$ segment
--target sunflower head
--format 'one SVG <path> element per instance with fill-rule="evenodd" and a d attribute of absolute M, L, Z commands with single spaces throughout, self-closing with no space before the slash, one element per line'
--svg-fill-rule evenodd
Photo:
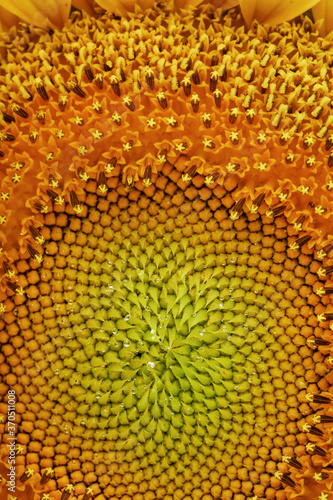
<path fill-rule="evenodd" d="M 6 51 L 0 75 L 3 98 L 0 108 L 1 255 L 0 354 L 1 470 L 1 493 L 24 499 L 53 500 L 157 499 L 288 500 L 329 499 L 331 489 L 332 357 L 332 192 L 331 40 L 319 37 L 318 28 L 307 16 L 272 28 L 255 22 L 244 28 L 245 6 L 227 12 L 209 4 L 175 13 L 161 5 L 123 17 L 104 10 L 74 11 L 65 28 L 13 30 L 3 38 Z M 10 490 L 11 459 L 15 466 L 15 491 Z"/>

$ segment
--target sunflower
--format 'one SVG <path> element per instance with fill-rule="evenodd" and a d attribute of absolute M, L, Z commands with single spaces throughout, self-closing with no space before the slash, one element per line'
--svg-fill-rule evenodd
<path fill-rule="evenodd" d="M 126 2 L 112 6 L 105 0 L 98 3 L 34 2 L 6 5 L 11 11 L 2 17 L 4 26 L 14 25 L 1 37 L 0 230 L 2 275 L 0 286 L 0 448 L 1 498 L 28 500 L 250 500 L 332 500 L 332 357 L 333 191 L 332 72 L 332 36 L 321 37 L 330 20 L 316 20 L 327 3 L 304 2 L 286 10 L 284 2 L 270 2 L 271 11 L 259 2 L 190 5 L 140 4 L 129 14 Z"/>

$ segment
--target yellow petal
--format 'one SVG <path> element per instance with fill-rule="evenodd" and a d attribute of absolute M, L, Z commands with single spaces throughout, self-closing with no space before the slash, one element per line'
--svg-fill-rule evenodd
<path fill-rule="evenodd" d="M 0 32 L 6 32 L 13 26 L 18 24 L 20 20 L 18 17 L 11 13 L 6 9 L 1 6 L 0 7 Z"/>
<path fill-rule="evenodd" d="M 248 27 L 254 20 L 272 25 L 276 25 L 286 21 L 290 20 L 311 8 L 319 2 L 319 0 L 240 0 L 239 2 L 243 17 Z"/>
<path fill-rule="evenodd" d="M 126 16 L 130 12 L 134 12 L 136 5 L 140 7 L 144 10 L 150 8 L 155 4 L 155 0 L 139 0 L 135 2 L 132 0 L 96 0 L 96 3 L 106 10 L 120 16 Z"/>
<path fill-rule="evenodd" d="M 332 31 L 333 31 L 333 0 L 320 0 L 312 10 L 315 21 L 324 20 L 324 21 L 320 29 L 320 35 L 324 36 Z"/>
<path fill-rule="evenodd" d="M 0 7 L 3 7 L 13 14 L 17 16 L 25 22 L 43 28 L 50 27 L 54 29 L 63 27 L 69 15 L 71 4 L 71 0 L 0 0 Z"/>
<path fill-rule="evenodd" d="M 94 3 L 93 0 L 73 0 L 72 3 L 72 5 L 78 9 L 83 10 L 85 10 L 88 14 L 92 15 L 94 14 L 93 3 Z"/>
<path fill-rule="evenodd" d="M 135 2 L 132 0 L 96 0 L 96 3 L 106 10 L 114 13 L 118 15 L 126 16 L 128 12 L 134 12 L 136 5 L 140 7 L 144 10 L 152 7 L 156 2 L 156 0 L 139 0 Z M 202 2 L 202 0 L 173 0 L 173 10 L 186 9 L 194 8 Z M 223 7 L 225 11 L 239 4 L 239 0 L 213 0 L 211 3 L 215 6 Z M 83 1 L 85 3 L 90 0 L 76 0 L 74 3 L 75 7 L 77 2 Z"/>

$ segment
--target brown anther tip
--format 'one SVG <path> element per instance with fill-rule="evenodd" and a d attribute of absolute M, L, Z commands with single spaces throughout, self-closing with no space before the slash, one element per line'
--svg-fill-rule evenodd
<path fill-rule="evenodd" d="M 15 140 L 15 136 L 11 134 L 5 133 L 0 133 L 0 143 L 1 141 L 6 142 L 11 142 Z"/>
<path fill-rule="evenodd" d="M 84 71 L 87 78 L 89 82 L 92 82 L 94 78 L 94 76 L 92 72 L 91 68 L 89 64 L 88 64 L 84 67 Z"/>
<path fill-rule="evenodd" d="M 313 398 L 313 402 L 319 404 L 327 404 L 331 403 L 331 399 L 327 398 L 328 397 L 318 395 L 314 395 Z"/>
<path fill-rule="evenodd" d="M 59 195 L 54 191 L 53 190 L 47 189 L 46 191 L 49 197 L 52 202 L 56 202 L 57 199 Z"/>
<path fill-rule="evenodd" d="M 45 118 L 46 114 L 44 110 L 38 110 L 36 113 L 37 120 L 42 124 L 44 125 L 45 123 Z"/>
<path fill-rule="evenodd" d="M 15 122 L 15 118 L 13 116 L 6 114 L 8 113 L 3 113 L 3 118 L 6 123 L 10 123 Z"/>
<path fill-rule="evenodd" d="M 291 458 L 289 462 L 289 465 L 293 466 L 295 468 L 300 469 L 298 470 L 302 469 L 302 465 L 301 464 L 297 459 L 293 458 Z"/>
<path fill-rule="evenodd" d="M 49 99 L 48 93 L 43 85 L 39 86 L 36 86 L 37 91 L 42 98 L 43 100 L 48 101 Z"/>
<path fill-rule="evenodd" d="M 13 112 L 17 114 L 19 116 L 23 118 L 28 118 L 29 116 L 27 112 L 20 106 L 14 103 L 14 104 L 11 105 Z"/>
<path fill-rule="evenodd" d="M 9 279 L 13 278 L 15 276 L 15 272 L 11 266 L 5 261 L 4 261 L 2 266 L 5 274 Z"/>
<path fill-rule="evenodd" d="M 162 109 L 167 109 L 168 105 L 168 103 L 165 95 L 164 92 L 160 92 L 156 95 L 159 105 L 160 105 Z"/>
<path fill-rule="evenodd" d="M 75 83 L 76 82 L 70 81 L 69 80 L 68 85 L 69 89 L 74 92 L 74 93 L 80 97 L 85 98 L 86 96 L 86 95 L 82 88 Z"/>
<path fill-rule="evenodd" d="M 184 92 L 184 93 L 186 97 L 190 96 L 191 92 L 191 82 L 189 78 L 184 78 L 183 82 L 182 80 L 182 84 Z"/>
<path fill-rule="evenodd" d="M 296 483 L 285 473 L 283 473 L 283 474 L 280 480 L 281 480 L 281 482 L 285 484 L 294 488 L 296 485 Z"/>
<path fill-rule="evenodd" d="M 272 209 L 272 214 L 274 218 L 281 216 L 284 212 L 286 208 L 286 206 L 284 205 L 280 206 L 279 206 Z"/>
<path fill-rule="evenodd" d="M 146 82 L 151 90 L 153 91 L 155 86 L 155 80 L 154 73 L 153 69 L 149 68 L 147 68 L 145 76 Z"/>

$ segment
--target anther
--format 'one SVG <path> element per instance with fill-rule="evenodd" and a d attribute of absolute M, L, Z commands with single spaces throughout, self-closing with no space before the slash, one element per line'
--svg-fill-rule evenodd
<path fill-rule="evenodd" d="M 155 129 L 157 124 L 156 123 L 155 119 L 154 118 L 150 118 L 148 119 L 147 120 L 147 126 L 152 129 Z"/>
<path fill-rule="evenodd" d="M 166 109 L 168 106 L 167 100 L 164 92 L 161 91 L 156 94 L 156 99 L 157 97 L 158 102 L 162 109 Z"/>
<path fill-rule="evenodd" d="M 36 130 L 32 131 L 31 131 L 29 135 L 30 142 L 34 144 L 36 141 L 39 135 L 38 131 Z"/>
<path fill-rule="evenodd" d="M 62 205 L 64 202 L 63 197 L 62 197 L 52 190 L 46 190 L 46 191 L 52 202 L 56 203 L 54 204 Z"/>
<path fill-rule="evenodd" d="M 251 124 L 252 124 L 255 116 L 255 110 L 253 109 L 247 109 L 245 115 L 247 119 L 247 121 Z"/>
<path fill-rule="evenodd" d="M 145 70 L 145 76 L 146 82 L 151 90 L 154 90 L 155 83 L 154 82 L 154 72 L 152 68 L 148 67 Z"/>
<path fill-rule="evenodd" d="M 74 93 L 80 97 L 85 98 L 86 96 L 85 92 L 78 86 L 76 82 L 72 81 L 68 81 L 70 82 L 67 82 L 68 86 L 68 88 L 74 92 Z"/>
<path fill-rule="evenodd" d="M 279 126 L 281 121 L 284 117 L 288 110 L 288 107 L 285 105 L 281 104 L 279 107 L 278 111 L 274 116 L 271 121 L 273 127 L 277 129 Z"/>
<path fill-rule="evenodd" d="M 192 75 L 192 80 L 195 85 L 199 85 L 200 83 L 200 79 L 198 70 L 195 70 Z"/>
<path fill-rule="evenodd" d="M 9 115 L 8 114 L 4 112 L 2 114 L 0 111 L 0 117 L 1 115 L 3 119 L 6 123 L 10 123 L 15 122 L 15 118 L 13 116 Z"/>
<path fill-rule="evenodd" d="M 194 93 L 191 97 L 190 101 L 192 108 L 194 112 L 194 113 L 198 112 L 199 108 L 200 99 L 198 95 L 199 94 Z"/>
<path fill-rule="evenodd" d="M 320 103 L 311 113 L 311 114 L 315 119 L 319 119 L 321 115 L 323 110 L 330 102 L 330 98 L 326 96 L 321 99 Z"/>
<path fill-rule="evenodd" d="M 303 224 L 305 220 L 305 216 L 300 216 L 295 222 L 293 226 L 295 230 L 296 231 L 298 232 L 302 230 Z"/>
<path fill-rule="evenodd" d="M 43 261 L 43 256 L 34 248 L 29 244 L 28 243 L 27 248 L 29 253 L 31 257 L 35 262 L 40 263 Z"/>
<path fill-rule="evenodd" d="M 326 135 L 328 131 L 328 127 L 330 126 L 333 121 L 333 116 L 331 115 L 330 114 L 326 121 L 325 125 L 321 127 L 317 134 L 317 137 L 320 138 L 324 138 Z"/>
<path fill-rule="evenodd" d="M 71 190 L 70 193 L 70 201 L 74 211 L 79 214 L 80 213 L 82 212 L 83 208 L 79 201 L 75 191 Z"/>
<path fill-rule="evenodd" d="M 233 145 L 237 145 L 239 142 L 239 137 L 237 132 L 231 132 L 229 136 L 230 141 Z"/>
<path fill-rule="evenodd" d="M 306 394 L 305 398 L 307 402 L 311 402 L 319 404 L 327 404 L 331 403 L 331 399 L 328 398 L 324 396 L 311 394 L 312 393 L 307 393 L 309 394 Z"/>
<path fill-rule="evenodd" d="M 102 114 L 103 110 L 101 103 L 97 101 L 94 101 L 92 105 L 93 110 L 98 114 Z"/>
<path fill-rule="evenodd" d="M 158 153 L 157 158 L 160 164 L 161 163 L 165 163 L 167 159 L 167 151 L 168 153 L 167 149 L 162 149 L 164 150 L 160 150 L 162 151 Z"/>
<path fill-rule="evenodd" d="M 172 116 L 170 117 L 168 117 L 167 120 L 166 119 L 168 125 L 174 128 L 178 126 L 178 121 Z"/>
<path fill-rule="evenodd" d="M 275 77 L 275 69 L 273 68 L 271 68 L 268 73 L 268 76 L 265 77 L 262 83 L 261 88 L 261 94 L 265 94 L 270 84 L 271 80 L 271 79 Z"/>
<path fill-rule="evenodd" d="M 306 235 L 297 239 L 291 244 L 289 246 L 291 250 L 296 250 L 300 248 L 309 241 L 311 240 L 311 236 L 310 235 Z"/>
<path fill-rule="evenodd" d="M 93 495 L 93 488 L 89 487 L 86 491 L 82 499 L 83 500 L 91 500 L 91 499 Z"/>
<path fill-rule="evenodd" d="M 220 108 L 221 107 L 222 97 L 222 92 L 218 89 L 216 89 L 213 93 L 215 104 L 218 107 L 216 108 Z"/>
<path fill-rule="evenodd" d="M 218 81 L 219 75 L 218 71 L 212 71 L 210 75 L 210 83 L 209 81 L 210 87 L 210 91 L 213 92 L 216 90 Z"/>
<path fill-rule="evenodd" d="M 229 216 L 231 220 L 237 220 L 240 216 L 243 210 L 244 202 L 245 204 L 245 198 L 243 198 L 237 202 L 230 212 L 230 214 Z"/>
<path fill-rule="evenodd" d="M 28 114 L 21 106 L 16 103 L 12 103 L 14 104 L 11 104 L 11 108 L 15 114 L 16 113 L 19 116 L 23 118 L 28 118 L 29 115 Z"/>
<path fill-rule="evenodd" d="M 325 450 L 319 447 L 313 443 L 308 443 L 305 448 L 308 453 L 311 453 L 319 455 L 325 457 L 327 456 L 327 454 Z"/>
<path fill-rule="evenodd" d="M 328 268 L 319 268 L 317 272 L 318 276 L 322 278 L 323 277 L 328 276 L 333 273 L 333 265 L 331 266 L 326 267 Z"/>
<path fill-rule="evenodd" d="M 132 149 L 134 142 L 133 140 L 130 140 L 126 142 L 123 145 L 123 149 L 125 152 L 129 152 Z"/>
<path fill-rule="evenodd" d="M 314 348 L 320 346 L 326 346 L 331 344 L 332 343 L 323 339 L 312 336 L 312 337 L 307 338 L 307 345 L 312 348 Z"/>
<path fill-rule="evenodd" d="M 187 97 L 191 94 L 191 81 L 189 77 L 187 76 L 185 76 L 182 81 L 182 85 L 184 92 Z"/>
<path fill-rule="evenodd" d="M 117 159 L 116 157 L 112 157 L 105 166 L 105 172 L 107 173 L 111 173 L 115 168 L 117 164 Z"/>
<path fill-rule="evenodd" d="M 51 174 L 49 174 L 49 186 L 53 188 L 53 189 L 58 187 L 59 185 L 59 181 Z"/>
<path fill-rule="evenodd" d="M 92 72 L 91 68 L 89 64 L 86 64 L 84 68 L 84 71 L 87 78 L 90 83 L 93 81 L 94 77 L 93 73 Z"/>
<path fill-rule="evenodd" d="M 23 484 L 27 479 L 31 478 L 34 474 L 34 473 L 33 469 L 28 468 L 21 476 L 19 479 Z"/>
<path fill-rule="evenodd" d="M 257 213 L 259 208 L 263 202 L 265 198 L 265 194 L 263 193 L 259 195 L 258 195 L 253 202 L 250 208 L 250 212 L 253 213 Z"/>
<path fill-rule="evenodd" d="M 196 175 L 197 169 L 196 165 L 192 165 L 187 172 L 186 172 L 182 174 L 182 178 L 183 182 L 190 182 L 195 175 Z"/>
<path fill-rule="evenodd" d="M 328 151 L 329 151 L 333 144 L 333 135 L 330 135 L 327 139 L 325 145 L 325 150 Z"/>
<path fill-rule="evenodd" d="M 68 102 L 68 98 L 67 95 L 60 95 L 58 101 L 58 106 L 61 112 L 62 110 L 62 113 L 65 109 Z M 44 118 L 44 124 L 45 122 L 45 116 Z"/>
<path fill-rule="evenodd" d="M 42 79 L 38 77 L 38 78 L 35 79 L 35 85 L 36 89 L 39 94 L 43 99 L 43 100 L 48 101 L 49 99 L 49 97 L 43 83 Z"/>
<path fill-rule="evenodd" d="M 263 132 L 259 132 L 257 138 L 257 140 L 259 144 L 264 144 L 262 143 L 266 142 L 266 134 Z"/>
<path fill-rule="evenodd" d="M 285 204 L 280 206 L 276 207 L 272 209 L 269 209 L 266 211 L 266 215 L 269 217 L 277 217 L 281 216 L 284 212 L 286 208 Z"/>
<path fill-rule="evenodd" d="M 123 102 L 126 107 L 131 111 L 134 111 L 136 108 L 134 103 L 130 97 L 126 96 L 123 98 Z"/>
<path fill-rule="evenodd" d="M 143 181 L 143 185 L 146 187 L 149 187 L 152 183 L 151 179 L 152 175 L 152 170 L 151 165 L 148 165 L 145 169 Z"/>
<path fill-rule="evenodd" d="M 229 121 L 231 124 L 235 123 L 236 120 L 239 115 L 239 111 L 238 108 L 233 108 L 230 110 L 229 117 Z"/>
<path fill-rule="evenodd" d="M 8 279 L 10 279 L 14 278 L 16 274 L 12 267 L 5 261 L 4 261 L 2 266 L 5 274 Z"/>
<path fill-rule="evenodd" d="M 112 61 L 110 60 L 105 59 L 103 63 L 103 67 L 104 71 L 108 72 L 109 70 L 110 72 L 113 66 Z"/>
<path fill-rule="evenodd" d="M 1 141 L 4 142 L 11 142 L 15 140 L 15 136 L 14 136 L 10 134 L 0 132 L 0 143 Z"/>
<path fill-rule="evenodd" d="M 333 313 L 322 313 L 317 316 L 317 321 L 320 322 L 332 321 L 333 319 Z"/>
<path fill-rule="evenodd" d="M 111 118 L 119 127 L 121 124 L 121 115 L 117 112 L 115 111 L 112 116 Z"/>
<path fill-rule="evenodd" d="M 103 88 L 103 82 L 104 78 L 102 73 L 98 73 L 94 76 L 94 80 L 98 89 L 102 90 Z"/>
<path fill-rule="evenodd" d="M 323 258 L 329 254 L 333 247 L 333 245 L 332 244 L 328 244 L 317 252 L 317 258 L 322 260 Z"/>
<path fill-rule="evenodd" d="M 106 193 L 108 191 L 107 182 L 105 174 L 105 172 L 100 172 L 98 176 L 98 187 L 102 194 Z"/>
<path fill-rule="evenodd" d="M 40 483 L 41 485 L 45 485 L 53 476 L 54 472 L 52 468 L 47 468 L 42 474 Z"/>
<path fill-rule="evenodd" d="M 185 142 L 181 142 L 175 145 L 175 150 L 179 152 L 183 152 L 188 146 L 189 145 Z"/>
<path fill-rule="evenodd" d="M 45 238 L 41 235 L 40 231 L 33 226 L 31 225 L 29 225 L 29 230 L 35 242 L 41 245 L 45 242 Z"/>
<path fill-rule="evenodd" d="M 72 484 L 68 484 L 64 489 L 62 493 L 61 500 L 68 500 L 74 491 L 74 486 Z"/>
<path fill-rule="evenodd" d="M 231 162 L 230 162 L 226 165 L 226 169 L 228 173 L 233 173 L 240 169 L 240 164 Z"/>
<path fill-rule="evenodd" d="M 215 172 L 205 177 L 205 184 L 208 186 L 210 186 L 214 184 L 218 180 L 220 176 L 220 172 Z"/>
<path fill-rule="evenodd" d="M 250 108 L 255 90 L 255 88 L 253 85 L 249 85 L 247 91 L 246 95 L 244 97 L 242 105 L 246 109 Z"/>
<path fill-rule="evenodd" d="M 89 180 L 89 176 L 85 170 L 81 167 L 79 167 L 77 171 L 77 174 L 80 179 L 86 182 L 87 181 Z"/>
<path fill-rule="evenodd" d="M 287 463 L 295 468 L 300 469 L 302 469 L 302 465 L 301 464 L 298 460 L 293 457 L 287 456 L 289 455 L 286 455 L 282 456 L 282 461 L 286 463 Z"/>
<path fill-rule="evenodd" d="M 213 149 L 215 148 L 215 144 L 211 139 L 205 138 L 204 138 L 202 142 L 203 142 L 203 146 L 209 149 Z"/>
<path fill-rule="evenodd" d="M 35 209 L 39 212 L 44 214 L 48 213 L 48 207 L 45 205 L 39 204 L 41 203 L 35 202 L 37 203 L 33 203 L 35 204 L 33 205 Z"/>
<path fill-rule="evenodd" d="M 272 111 L 274 103 L 275 98 L 274 94 L 276 87 L 276 85 L 275 84 L 271 84 L 270 87 L 270 93 L 268 94 L 265 107 L 268 112 Z"/>
<path fill-rule="evenodd" d="M 202 116 L 202 120 L 204 125 L 206 128 L 210 128 L 211 126 L 211 115 L 208 113 L 204 113 Z"/>
<path fill-rule="evenodd" d="M 324 415 L 320 415 L 316 414 L 317 415 L 313 415 L 313 423 L 316 424 L 322 424 L 329 423 L 333 422 L 333 417 Z"/>
<path fill-rule="evenodd" d="M 294 487 L 295 487 L 296 484 L 295 483 L 287 474 L 283 473 L 280 471 L 276 471 L 274 474 L 275 477 L 283 483 L 289 486 Z"/>
<path fill-rule="evenodd" d="M 328 166 L 330 169 L 333 165 L 333 152 L 331 152 L 328 158 Z"/>

